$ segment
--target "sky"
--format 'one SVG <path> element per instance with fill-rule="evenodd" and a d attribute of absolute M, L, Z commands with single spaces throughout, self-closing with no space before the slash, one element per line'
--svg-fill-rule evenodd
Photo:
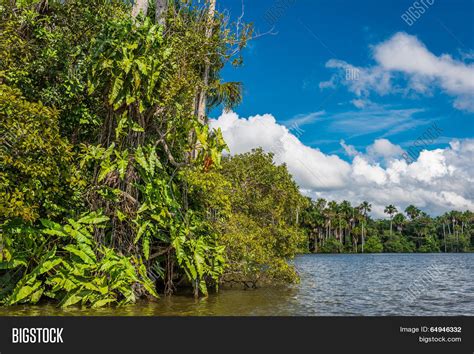
<path fill-rule="evenodd" d="M 276 163 L 285 163 L 303 192 L 310 197 L 352 201 L 355 205 L 365 200 L 372 203 L 374 216 L 383 216 L 384 205 L 395 204 L 400 210 L 412 203 L 434 216 L 452 209 L 474 211 L 474 0 L 369 1 L 309 0 L 220 0 L 217 8 L 227 11 L 232 19 L 238 19 L 244 9 L 244 21 L 253 23 L 257 33 L 262 35 L 251 41 L 243 52 L 244 64 L 241 68 L 226 67 L 222 74 L 224 81 L 241 81 L 244 87 L 243 102 L 231 112 L 223 112 L 221 108 L 211 111 L 211 125 L 222 130 L 232 154 L 244 152 L 260 146 L 274 153 Z"/>

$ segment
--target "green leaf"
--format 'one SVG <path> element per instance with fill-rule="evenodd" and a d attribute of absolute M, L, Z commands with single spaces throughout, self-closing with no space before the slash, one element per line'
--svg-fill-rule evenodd
<path fill-rule="evenodd" d="M 101 169 L 99 173 L 98 180 L 98 182 L 100 182 L 111 172 L 115 170 L 116 166 L 115 164 L 108 162 L 109 163 L 105 163 L 101 164 Z"/>
<path fill-rule="evenodd" d="M 139 146 L 136 151 L 134 156 L 135 160 L 144 170 L 148 172 L 149 170 L 148 162 L 147 161 L 144 155 L 143 150 L 141 146 Z"/>
<path fill-rule="evenodd" d="M 138 269 L 140 275 L 142 279 L 142 283 L 145 289 L 150 294 L 156 298 L 160 298 L 159 297 L 155 289 L 155 287 L 152 281 L 148 276 L 147 273 L 146 268 L 143 263 L 141 263 Z"/>
<path fill-rule="evenodd" d="M 116 77 L 111 91 L 109 95 L 109 104 L 113 105 L 114 104 L 115 104 L 118 97 L 123 86 L 124 82 L 122 75 L 120 75 Z"/>
<path fill-rule="evenodd" d="M 42 287 L 36 291 L 32 294 L 31 294 L 30 298 L 30 302 L 34 304 L 35 304 L 40 300 L 42 295 L 44 291 L 44 288 Z"/>
<path fill-rule="evenodd" d="M 38 289 L 39 289 L 42 283 L 41 281 L 37 281 L 32 285 L 27 285 L 21 286 L 14 291 L 9 301 L 9 304 L 12 305 L 21 301 L 25 299 L 32 294 Z"/>
<path fill-rule="evenodd" d="M 148 69 L 146 64 L 141 61 L 137 59 L 135 62 L 140 72 L 145 76 L 147 76 L 148 72 Z"/>
<path fill-rule="evenodd" d="M 140 225 L 136 236 L 134 242 L 135 245 L 139 240 L 140 238 L 147 229 L 149 224 L 150 224 L 150 221 L 146 220 L 148 221 L 146 221 Z"/>
<path fill-rule="evenodd" d="M 106 216 L 101 215 L 98 213 L 89 213 L 87 214 L 77 221 L 77 223 L 82 224 L 91 225 L 91 224 L 95 225 L 100 224 L 109 220 L 110 219 Z"/>
<path fill-rule="evenodd" d="M 103 307 L 108 304 L 117 301 L 113 298 L 107 298 L 105 299 L 101 299 L 94 302 L 91 307 L 94 309 Z"/>
<path fill-rule="evenodd" d="M 126 171 L 128 166 L 128 152 L 129 151 L 125 150 L 121 154 L 117 152 L 116 151 L 117 162 L 117 166 L 120 178 L 123 180 L 125 176 Z"/>
<path fill-rule="evenodd" d="M 53 259 L 52 259 L 45 261 L 39 265 L 37 269 L 38 269 L 36 274 L 38 275 L 43 274 L 48 272 L 52 269 L 63 262 L 61 258 L 55 258 Z"/>
<path fill-rule="evenodd" d="M 123 213 L 119 210 L 117 208 L 116 212 L 117 216 L 120 221 L 123 221 L 127 219 L 127 215 Z"/>
<path fill-rule="evenodd" d="M 150 256 L 150 237 L 148 233 L 147 232 L 143 238 L 143 251 L 145 259 L 148 260 Z"/>
<path fill-rule="evenodd" d="M 132 130 L 135 132 L 143 132 L 145 131 L 143 127 L 140 126 L 137 122 L 133 122 L 132 125 Z"/>
<path fill-rule="evenodd" d="M 76 304 L 82 300 L 82 297 L 77 295 L 76 293 L 74 293 L 66 295 L 60 303 L 60 307 L 63 308 L 65 308 L 73 305 Z"/>
<path fill-rule="evenodd" d="M 7 262 L 0 262 L 0 270 L 14 269 L 20 266 L 27 267 L 28 264 L 27 264 L 26 260 L 22 259 L 14 259 Z"/>
<path fill-rule="evenodd" d="M 77 256 L 85 262 L 85 263 L 90 264 L 94 264 L 96 260 L 95 259 L 95 255 L 94 258 L 89 255 L 91 254 L 88 254 L 76 246 L 72 245 L 68 245 L 62 248 L 73 254 Z"/>

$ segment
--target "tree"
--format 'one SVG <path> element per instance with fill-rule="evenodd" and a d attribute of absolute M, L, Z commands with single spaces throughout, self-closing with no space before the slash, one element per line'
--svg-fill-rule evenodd
<path fill-rule="evenodd" d="M 0 141 L 0 230 L 2 221 L 19 218 L 27 222 L 33 223 L 40 218 L 60 217 L 66 215 L 67 211 L 81 205 L 78 195 L 84 182 L 79 176 L 74 165 L 74 156 L 72 152 L 72 146 L 60 134 L 57 110 L 45 106 L 40 102 L 31 102 L 25 99 L 20 91 L 4 84 L 0 84 L 0 130 L 3 132 Z"/>
<path fill-rule="evenodd" d="M 365 201 L 363 201 L 358 207 L 361 213 L 363 218 L 362 223 L 362 253 L 364 253 L 364 239 L 365 235 L 364 233 L 365 225 L 367 222 L 367 218 L 368 214 L 371 210 L 372 206 L 369 202 Z"/>
<path fill-rule="evenodd" d="M 421 213 L 420 209 L 419 209 L 413 205 L 409 205 L 405 210 L 405 212 L 410 219 L 412 221 L 416 219 L 420 214 Z"/>
<path fill-rule="evenodd" d="M 209 83 L 210 67 L 210 58 L 206 57 L 206 62 L 204 66 L 203 79 L 203 87 L 199 94 L 197 106 L 197 117 L 201 122 L 205 122 L 207 102 L 207 87 Z M 205 35 L 207 39 L 211 38 L 213 32 L 215 11 L 216 9 L 216 0 L 208 0 L 209 5 L 208 9 L 206 30 Z"/>
<path fill-rule="evenodd" d="M 390 237 L 392 234 L 392 230 L 393 218 L 394 216 L 398 211 L 396 207 L 394 205 L 390 204 L 384 209 L 384 213 L 388 214 L 390 217 Z"/>
<path fill-rule="evenodd" d="M 334 238 L 338 238 L 337 231 L 337 225 L 335 221 L 336 221 L 338 215 L 339 209 L 339 207 L 336 201 L 330 201 L 327 206 L 327 210 L 326 213 L 327 217 L 328 233 L 328 237 L 331 238 L 331 234 L 333 233 L 334 234 Z"/>
<path fill-rule="evenodd" d="M 366 243 L 366 249 L 365 247 L 366 252 L 371 253 L 381 253 L 383 250 L 383 246 L 379 238 L 380 237 L 374 236 L 369 236 Z"/>
<path fill-rule="evenodd" d="M 320 245 L 322 238 L 322 229 L 324 226 L 324 217 L 321 210 L 325 208 L 322 206 L 323 200 L 314 201 L 309 198 L 307 200 L 309 206 L 302 211 L 301 225 L 303 229 L 307 230 L 308 236 L 308 245 L 309 251 L 317 253 L 320 249 Z M 324 203 L 325 206 L 325 200 Z"/>
<path fill-rule="evenodd" d="M 352 225 L 353 213 L 353 209 L 350 202 L 346 200 L 345 200 L 341 202 L 340 207 L 340 211 L 343 218 L 344 224 L 344 233 L 342 239 L 343 244 L 345 244 L 347 236 L 348 237 L 350 238 L 350 232 Z"/>
<path fill-rule="evenodd" d="M 397 228 L 397 231 L 401 233 L 403 231 L 403 227 L 405 223 L 406 219 L 404 215 L 401 213 L 399 213 L 395 215 L 393 219 L 393 222 Z"/>
<path fill-rule="evenodd" d="M 278 166 L 273 163 L 273 154 L 267 154 L 261 149 L 256 149 L 251 152 L 223 158 L 222 173 L 232 186 L 228 191 L 232 207 L 232 217 L 222 225 L 223 229 L 222 243 L 226 246 L 228 270 L 224 277 L 224 281 L 255 285 L 258 282 L 272 280 L 276 281 L 297 279 L 293 267 L 287 265 L 285 260 L 293 258 L 300 250 L 307 249 L 304 234 L 296 222 L 294 215 L 296 209 L 306 209 L 309 205 L 308 200 L 301 195 L 285 165 Z"/>

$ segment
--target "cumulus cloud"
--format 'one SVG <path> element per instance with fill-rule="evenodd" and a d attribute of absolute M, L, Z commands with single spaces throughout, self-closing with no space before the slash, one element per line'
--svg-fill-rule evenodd
<path fill-rule="evenodd" d="M 371 156 L 376 157 L 381 157 L 385 159 L 402 156 L 401 155 L 405 152 L 400 146 L 393 144 L 387 139 L 376 139 L 373 144 L 367 147 L 367 153 Z"/>
<path fill-rule="evenodd" d="M 271 114 L 258 115 L 243 119 L 233 112 L 228 112 L 210 121 L 211 127 L 221 129 L 232 154 L 244 153 L 258 147 L 275 154 L 275 160 L 278 164 L 286 163 L 290 172 L 304 193 L 314 198 L 323 198 L 341 201 L 348 200 L 355 204 L 366 200 L 372 203 L 374 216 L 383 216 L 384 205 L 394 204 L 401 209 L 413 204 L 432 214 L 436 215 L 452 209 L 463 210 L 474 210 L 474 151 L 474 139 L 453 140 L 446 149 L 423 150 L 416 161 L 409 164 L 400 156 L 403 151 L 401 147 L 392 143 L 387 139 L 377 139 L 363 151 L 357 151 L 356 148 L 341 141 L 341 145 L 345 148 L 350 159 L 349 163 L 336 155 L 326 154 L 318 149 L 304 145 L 298 138 L 294 131 L 278 123 Z"/>
<path fill-rule="evenodd" d="M 453 105 L 456 109 L 474 112 L 474 64 L 455 59 L 450 54 L 435 55 L 416 37 L 400 31 L 387 40 L 372 47 L 372 54 L 377 65 L 366 67 L 357 67 L 341 60 L 331 59 L 326 63 L 326 67 L 336 69 L 337 73 L 333 75 L 329 81 L 320 83 L 320 88 L 335 87 L 338 82 L 360 97 L 368 97 L 372 91 L 382 95 L 397 93 L 405 93 L 414 92 L 418 94 L 431 95 L 435 89 L 439 89 L 446 94 L 454 98 Z M 358 77 L 348 81 L 346 77 L 348 70 L 359 72 Z M 396 82 L 401 77 L 405 83 L 403 87 Z M 361 104 L 357 100 L 354 104 Z"/>
<path fill-rule="evenodd" d="M 261 147 L 268 152 L 274 152 L 276 163 L 286 163 L 302 189 L 335 189 L 343 187 L 347 184 L 346 179 L 349 173 L 350 165 L 336 155 L 326 155 L 319 150 L 306 146 L 296 137 L 300 132 L 279 124 L 272 115 L 268 114 L 252 116 L 247 119 L 239 118 L 235 112 L 228 112 L 223 114 L 216 120 L 211 120 L 209 125 L 213 128 L 220 128 L 232 154 L 237 154 L 249 151 L 256 148 Z"/>

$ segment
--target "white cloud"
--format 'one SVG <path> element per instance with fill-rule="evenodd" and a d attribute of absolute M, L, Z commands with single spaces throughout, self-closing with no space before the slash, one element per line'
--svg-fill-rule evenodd
<path fill-rule="evenodd" d="M 381 157 L 385 159 L 393 157 L 398 157 L 402 155 L 404 151 L 400 146 L 392 144 L 389 140 L 385 139 L 376 139 L 372 145 L 368 146 L 366 150 L 368 154 L 376 158 Z"/>
<path fill-rule="evenodd" d="M 387 137 L 421 125 L 429 124 L 429 120 L 421 119 L 414 116 L 425 111 L 422 109 L 395 109 L 374 104 L 362 110 L 348 111 L 330 115 L 326 115 L 326 119 L 332 121 L 329 125 L 329 131 L 336 133 L 343 133 L 348 134 L 353 137 L 376 133 L 383 134 L 382 137 Z"/>
<path fill-rule="evenodd" d="M 340 82 L 347 86 L 349 90 L 359 96 L 365 97 L 369 95 L 371 91 L 375 91 L 381 95 L 385 95 L 390 93 L 393 91 L 392 80 L 392 74 L 388 71 L 384 70 L 380 67 L 376 66 L 367 68 L 354 66 L 342 60 L 332 59 L 326 63 L 326 68 L 336 69 L 338 70 L 337 74 L 332 77 L 329 81 L 321 82 L 319 86 L 321 89 L 337 87 L 336 83 Z"/>
<path fill-rule="evenodd" d="M 317 149 L 306 146 L 286 127 L 277 123 L 274 117 L 269 114 L 253 116 L 247 119 L 238 117 L 234 111 L 222 114 L 219 118 L 210 121 L 211 127 L 220 129 L 233 154 L 245 152 L 261 146 L 265 151 L 274 152 L 276 163 L 286 163 L 290 172 L 304 193 L 315 198 L 321 197 L 341 201 L 346 199 L 356 204 L 366 200 L 372 203 L 374 216 L 383 216 L 383 206 L 394 203 L 400 210 L 413 204 L 435 215 L 451 209 L 466 210 L 474 210 L 474 139 L 454 140 L 446 149 L 423 150 L 416 161 L 408 165 L 400 155 L 403 151 L 400 146 L 396 145 L 385 139 L 378 139 L 363 152 L 359 152 L 352 146 L 341 141 L 352 161 L 347 163 L 336 155 L 328 155 Z"/>
<path fill-rule="evenodd" d="M 353 160 L 352 165 L 352 177 L 361 185 L 367 185 L 375 183 L 377 185 L 384 185 L 387 181 L 387 173 L 378 163 L 370 164 L 364 157 L 360 156 L 356 156 Z"/>
<path fill-rule="evenodd" d="M 318 112 L 313 112 L 306 114 L 300 114 L 290 119 L 283 122 L 284 124 L 285 125 L 291 129 L 293 127 L 301 127 L 301 126 L 314 123 L 319 117 L 324 116 L 326 112 L 324 111 L 316 111 Z"/>
<path fill-rule="evenodd" d="M 354 146 L 350 145 L 347 145 L 343 139 L 342 141 L 341 139 L 340 144 L 343 148 L 347 156 L 352 157 L 354 157 L 358 155 L 359 153 Z"/>
<path fill-rule="evenodd" d="M 349 174 L 350 168 L 349 164 L 335 155 L 327 155 L 318 150 L 304 145 L 299 140 L 286 126 L 278 124 L 273 116 L 269 114 L 252 116 L 247 119 L 239 118 L 235 112 L 223 113 L 217 120 L 210 120 L 211 128 L 221 128 L 225 140 L 230 148 L 232 154 L 237 154 L 249 151 L 255 148 L 261 147 L 266 151 L 275 153 L 275 160 L 279 163 L 287 163 L 289 169 L 301 187 L 307 189 L 317 188 L 326 189 L 340 188 L 346 185 L 346 178 Z"/>
<path fill-rule="evenodd" d="M 362 99 L 355 99 L 351 100 L 351 102 L 355 107 L 361 109 L 367 107 L 367 106 L 372 104 L 370 100 Z"/>
<path fill-rule="evenodd" d="M 326 63 L 326 67 L 339 70 L 329 81 L 332 85 L 323 82 L 320 88 L 334 87 L 338 81 L 359 97 L 368 97 L 372 91 L 382 95 L 397 93 L 407 94 L 411 92 L 424 95 L 431 95 L 435 89 L 439 89 L 454 98 L 453 105 L 456 109 L 474 112 L 474 64 L 454 59 L 450 54 L 435 55 L 416 37 L 400 31 L 386 41 L 374 46 L 372 52 L 376 65 L 367 67 L 357 67 L 341 60 L 331 59 Z M 344 80 L 344 73 L 348 70 L 358 70 L 360 76 L 354 80 Z M 406 80 L 405 87 L 398 86 L 395 79 L 400 76 Z"/>

